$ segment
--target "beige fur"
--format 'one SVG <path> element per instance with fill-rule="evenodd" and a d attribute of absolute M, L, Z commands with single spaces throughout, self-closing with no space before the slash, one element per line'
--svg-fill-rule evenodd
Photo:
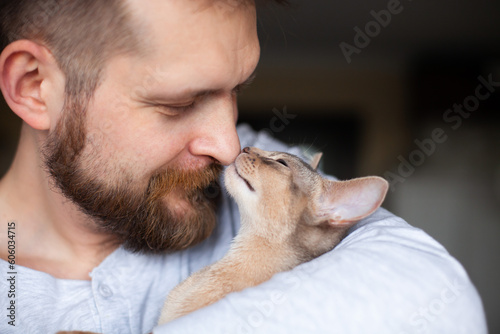
<path fill-rule="evenodd" d="M 322 177 L 315 171 L 321 155 L 315 155 L 311 167 L 295 156 L 280 152 L 269 152 L 254 148 L 245 148 L 232 165 L 228 167 L 225 173 L 225 184 L 228 191 L 238 204 L 241 215 L 241 228 L 234 240 L 228 253 L 219 261 L 195 273 L 171 291 L 161 313 L 159 324 L 165 323 L 217 301 L 229 293 L 239 291 L 266 281 L 276 273 L 289 270 L 301 263 L 308 261 L 332 249 L 341 241 L 348 229 L 357 221 L 373 213 L 382 203 L 389 185 L 384 179 L 377 177 L 368 177 L 355 179 L 348 181 L 330 181 Z"/>

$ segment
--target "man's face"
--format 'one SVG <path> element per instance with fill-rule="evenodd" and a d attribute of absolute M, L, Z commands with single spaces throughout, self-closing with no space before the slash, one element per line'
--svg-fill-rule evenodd
<path fill-rule="evenodd" d="M 221 164 L 226 165 L 232 162 L 241 150 L 235 126 L 237 116 L 236 89 L 250 77 L 258 62 L 259 46 L 256 32 L 254 7 L 231 1 L 225 2 L 202 0 L 189 1 L 181 0 L 131 0 L 129 5 L 142 30 L 138 32 L 145 40 L 146 49 L 140 50 L 141 56 L 119 56 L 111 59 L 103 74 L 103 79 L 87 109 L 83 120 L 79 121 L 77 115 L 82 110 L 64 110 L 58 131 L 54 128 L 47 144 L 47 163 L 58 186 L 88 215 L 94 218 L 97 228 L 116 235 L 129 249 L 147 251 L 182 249 L 207 237 L 214 225 L 214 207 L 204 190 L 219 174 Z M 70 136 L 84 138 L 85 147 L 76 157 L 65 142 Z"/>

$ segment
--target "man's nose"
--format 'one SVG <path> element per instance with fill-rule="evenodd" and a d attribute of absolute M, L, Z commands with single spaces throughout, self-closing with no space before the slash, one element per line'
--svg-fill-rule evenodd
<path fill-rule="evenodd" d="M 233 162 L 240 152 L 240 143 L 236 128 L 237 111 L 236 102 L 231 98 L 227 97 L 219 100 L 207 111 L 198 131 L 196 138 L 191 142 L 190 147 L 191 154 L 198 156 L 208 156 L 224 165 L 228 165 Z"/>

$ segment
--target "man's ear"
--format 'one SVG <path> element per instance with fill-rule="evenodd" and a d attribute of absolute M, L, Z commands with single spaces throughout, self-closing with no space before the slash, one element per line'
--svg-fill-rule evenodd
<path fill-rule="evenodd" d="M 388 189 L 388 183 L 385 179 L 378 177 L 363 177 L 345 181 L 333 181 L 325 180 L 323 193 L 319 198 L 316 204 L 318 222 L 327 221 L 329 225 L 336 226 L 342 226 L 349 225 L 366 217 L 371 214 L 382 204 Z"/>
<path fill-rule="evenodd" d="M 26 40 L 19 40 L 10 44 L 4 49 L 0 55 L 0 88 L 9 107 L 26 123 L 33 128 L 39 130 L 48 130 L 51 125 L 51 116 L 49 112 L 50 103 L 58 100 L 51 98 L 55 94 L 60 94 L 61 86 L 64 88 L 64 77 L 50 51 L 45 47 L 34 42 Z"/>

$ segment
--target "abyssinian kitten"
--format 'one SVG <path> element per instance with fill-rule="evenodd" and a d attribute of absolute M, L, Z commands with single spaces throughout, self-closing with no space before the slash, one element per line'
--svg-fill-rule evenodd
<path fill-rule="evenodd" d="M 388 182 L 379 177 L 366 177 L 343 181 L 334 181 L 326 179 L 315 171 L 321 157 L 321 153 L 315 155 L 310 165 L 293 155 L 281 152 L 270 152 L 247 146 L 225 171 L 224 182 L 227 190 L 237 203 L 241 214 L 241 225 L 239 233 L 234 239 L 227 254 L 219 261 L 200 270 L 189 277 L 172 290 L 166 299 L 159 321 L 160 325 L 218 301 L 226 295 L 267 281 L 276 273 L 289 270 L 300 264 L 311 260 L 331 250 L 342 240 L 348 229 L 358 221 L 374 212 L 382 203 L 388 189 Z M 58 332 L 63 333 L 89 333 L 87 332 Z"/>
<path fill-rule="evenodd" d="M 229 293 L 238 291 L 267 281 L 276 273 L 289 270 L 300 264 L 311 260 L 333 249 L 345 235 L 348 229 L 356 222 L 374 212 L 382 203 L 388 189 L 388 182 L 379 177 L 367 177 L 344 181 L 332 181 L 324 178 L 315 171 L 322 154 L 316 154 L 310 166 L 294 155 L 281 152 L 270 152 L 247 146 L 226 170 L 224 180 L 227 190 L 237 203 L 241 214 L 241 225 L 239 233 L 234 239 L 228 252 L 221 260 L 196 272 L 172 290 L 165 303 L 161 313 L 159 324 L 165 323 L 217 301 Z"/>

